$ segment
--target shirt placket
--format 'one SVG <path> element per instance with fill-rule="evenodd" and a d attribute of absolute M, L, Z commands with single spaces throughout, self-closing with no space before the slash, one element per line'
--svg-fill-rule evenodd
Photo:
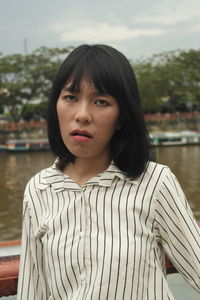
<path fill-rule="evenodd" d="M 86 279 L 86 273 L 84 260 L 85 254 L 85 237 L 86 229 L 86 225 L 85 202 L 85 197 L 83 189 L 80 191 L 81 195 L 81 216 L 80 214 L 81 223 L 79 235 L 79 241 L 80 249 L 79 247 L 80 259 L 80 267 L 81 265 L 80 274 L 80 278 L 83 285 Z"/>

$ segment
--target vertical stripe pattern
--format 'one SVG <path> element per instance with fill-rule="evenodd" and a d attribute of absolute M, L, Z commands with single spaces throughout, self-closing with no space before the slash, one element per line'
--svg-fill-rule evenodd
<path fill-rule="evenodd" d="M 22 245 L 18 291 L 18 300 L 59 300 L 92 300 L 114 299 L 119 300 L 170 300 L 174 299 L 166 281 L 165 258 L 166 252 L 184 278 L 200 293 L 200 233 L 184 194 L 174 174 L 165 166 L 150 162 L 141 177 L 137 180 L 130 180 L 112 163 L 106 171 L 91 179 L 81 188 L 67 176 L 63 174 L 53 166 L 42 171 L 33 177 L 27 185 L 24 198 Z"/>

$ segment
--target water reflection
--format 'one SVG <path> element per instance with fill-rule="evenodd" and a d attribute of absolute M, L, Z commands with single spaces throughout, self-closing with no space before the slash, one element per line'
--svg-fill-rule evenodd
<path fill-rule="evenodd" d="M 21 233 L 21 225 L 22 203 L 23 194 L 26 183 L 30 177 L 43 168 L 51 164 L 53 160 L 52 154 L 43 152 L 45 153 L 22 153 L 10 154 L 0 153 L 0 172 L 1 176 L 0 185 L 0 239 L 3 240 L 15 239 L 20 237 Z"/>
<path fill-rule="evenodd" d="M 54 159 L 50 152 L 39 152 L 35 153 L 28 153 L 6 154 L 0 153 L 0 172 L 1 176 L 0 185 L 0 240 L 20 239 L 21 231 L 21 225 L 22 203 L 24 189 L 27 182 L 31 176 L 32 176 L 40 170 L 52 164 Z M 200 189 L 200 146 L 186 146 L 184 147 L 169 147 L 157 148 L 157 161 L 164 164 L 168 165 L 176 175 L 184 190 L 193 211 L 199 223 L 200 221 L 200 203 L 199 199 Z"/>
<path fill-rule="evenodd" d="M 172 170 L 176 175 L 180 183 L 183 188 L 192 209 L 199 223 L 200 221 L 200 200 L 199 196 L 200 192 L 200 146 L 181 146 L 175 147 L 158 148 L 157 155 L 158 161 L 162 163 L 166 164 L 171 167 Z"/>

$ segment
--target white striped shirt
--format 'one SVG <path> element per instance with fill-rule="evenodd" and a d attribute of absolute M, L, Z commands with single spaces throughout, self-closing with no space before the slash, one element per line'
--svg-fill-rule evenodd
<path fill-rule="evenodd" d="M 24 201 L 24 212 L 21 259 L 18 292 L 18 300 L 57 300 L 61 299 L 96 300 L 110 299 L 123 300 L 151 300 L 174 299 L 166 281 L 165 252 L 179 271 L 191 285 L 200 293 L 200 232 L 180 186 L 176 178 L 166 166 L 150 162 L 146 170 L 138 180 L 131 180 L 112 163 L 106 171 L 91 179 L 81 188 L 66 175 L 56 169 L 55 165 L 42 171 L 32 178 L 26 187 Z"/>

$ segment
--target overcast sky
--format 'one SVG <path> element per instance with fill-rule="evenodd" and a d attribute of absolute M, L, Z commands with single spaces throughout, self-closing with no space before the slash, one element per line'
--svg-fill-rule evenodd
<path fill-rule="evenodd" d="M 41 46 L 54 47 L 65 47 L 70 45 L 74 46 L 85 43 L 102 43 L 111 45 L 119 49 L 129 58 L 134 60 L 154 54 L 177 49 L 200 49 L 200 0 L 95 0 L 4 0 L 0 0 L 0 51 L 4 54 L 21 53 L 25 53 L 27 48 L 28 53 Z"/>

